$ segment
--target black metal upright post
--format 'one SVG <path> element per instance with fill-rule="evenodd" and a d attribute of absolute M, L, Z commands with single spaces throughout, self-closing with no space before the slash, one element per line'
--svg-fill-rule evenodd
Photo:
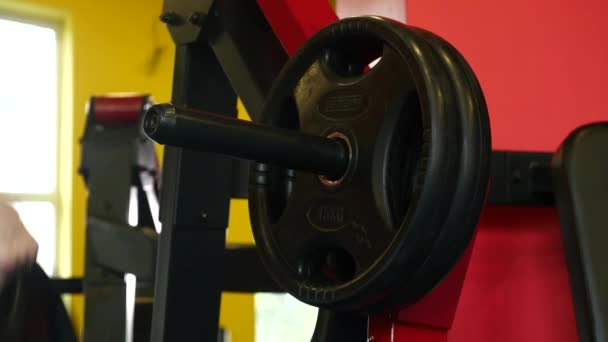
<path fill-rule="evenodd" d="M 87 248 L 85 259 L 84 296 L 84 316 L 83 341 L 91 342 L 124 341 L 127 329 L 126 322 L 126 289 L 123 274 L 111 271 L 96 263 L 91 248 Z M 127 225 L 131 169 L 130 158 L 132 153 L 126 149 L 100 149 L 96 154 L 97 160 L 104 161 L 115 159 L 112 170 L 107 173 L 90 174 L 88 182 L 89 196 L 87 203 L 87 226 L 92 225 L 91 217 L 99 217 Z M 86 238 L 86 245 L 91 246 L 91 230 L 87 227 Z M 108 187 L 108 179 L 112 179 L 112 187 Z M 104 169 L 97 167 L 97 172 Z"/>
<path fill-rule="evenodd" d="M 152 341 L 217 341 L 221 290 L 223 285 L 225 241 L 230 196 L 232 189 L 234 161 L 222 156 L 182 148 L 166 147 L 164 156 L 161 198 L 161 221 L 163 226 L 159 244 L 155 288 L 155 300 L 152 327 Z M 254 0 L 165 0 L 161 20 L 166 23 L 176 45 L 172 103 L 177 105 L 236 117 L 236 89 L 252 117 L 259 115 L 272 82 L 287 59 L 287 55 Z"/>
<path fill-rule="evenodd" d="M 179 148 L 166 147 L 164 157 L 161 199 L 161 221 L 163 225 L 158 254 L 154 312 L 152 326 L 152 341 L 216 341 L 218 334 L 219 310 L 223 275 L 222 271 L 231 187 L 231 160 L 223 156 Z M 195 42 L 185 45 L 177 46 L 173 90 L 173 103 L 186 107 L 217 112 L 236 117 L 236 96 L 210 46 L 205 42 Z"/>

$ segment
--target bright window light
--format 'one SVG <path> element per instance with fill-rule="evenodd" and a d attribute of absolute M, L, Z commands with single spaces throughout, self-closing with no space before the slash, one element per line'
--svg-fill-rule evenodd
<path fill-rule="evenodd" d="M 54 227 L 56 226 L 55 206 L 50 202 L 44 202 L 16 202 L 12 204 L 15 208 L 24 224 L 32 236 L 38 243 L 39 247 L 37 261 L 42 268 L 48 274 L 53 274 L 54 271 L 56 250 L 56 235 Z"/>
<path fill-rule="evenodd" d="M 133 227 L 136 227 L 138 224 L 138 210 L 139 206 L 138 201 L 138 192 L 137 187 L 133 186 L 131 186 L 130 190 L 130 194 L 128 214 L 128 224 Z"/>
<path fill-rule="evenodd" d="M 53 29 L 19 22 L 0 19 L 0 98 L 0 158 L 2 165 L 0 169 L 0 192 L 9 193 L 51 193 L 55 191 L 57 174 L 57 130 L 58 92 L 57 44 L 56 33 Z"/>
<path fill-rule="evenodd" d="M 124 276 L 125 285 L 126 289 L 126 325 L 125 342 L 131 342 L 133 339 L 133 329 L 135 309 L 136 291 L 137 279 L 135 275 L 127 273 Z"/>
<path fill-rule="evenodd" d="M 289 294 L 280 294 L 258 293 L 254 295 L 255 311 L 255 342 L 310 342 L 316 322 L 317 314 L 317 308 L 303 303 L 299 301 Z"/>
<path fill-rule="evenodd" d="M 58 44 L 56 31 L 48 27 L 28 24 L 17 21 L 0 19 L 0 123 L 0 192 L 12 201 L 24 224 L 39 245 L 38 262 L 48 275 L 53 275 L 56 261 L 57 207 L 58 129 L 59 125 L 58 104 L 58 73 Z"/>

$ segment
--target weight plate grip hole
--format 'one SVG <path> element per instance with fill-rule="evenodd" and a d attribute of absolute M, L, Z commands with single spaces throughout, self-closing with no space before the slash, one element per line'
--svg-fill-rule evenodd
<path fill-rule="evenodd" d="M 300 261 L 298 268 L 298 273 L 314 283 L 326 285 L 330 285 L 342 283 L 352 280 L 355 276 L 357 267 L 353 256 L 349 254 L 346 250 L 336 247 L 325 247 L 316 250 Z"/>
<path fill-rule="evenodd" d="M 322 175 L 317 176 L 323 185 L 330 187 L 334 187 L 342 183 L 346 175 L 351 167 L 352 157 L 353 153 L 351 144 L 348 138 L 343 134 L 339 132 L 333 132 L 327 136 L 327 138 L 337 140 L 346 147 L 348 155 L 348 163 L 346 168 L 343 174 L 339 177 L 330 177 Z"/>

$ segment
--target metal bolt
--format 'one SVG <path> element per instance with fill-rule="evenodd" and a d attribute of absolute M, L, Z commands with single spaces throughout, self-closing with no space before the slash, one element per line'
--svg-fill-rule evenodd
<path fill-rule="evenodd" d="M 180 17 L 174 12 L 165 12 L 159 16 L 160 20 L 164 23 L 168 25 L 176 25 L 180 23 Z"/>
<path fill-rule="evenodd" d="M 512 171 L 512 181 L 517 184 L 522 182 L 523 180 L 523 178 L 521 170 L 517 169 L 516 169 Z"/>
<path fill-rule="evenodd" d="M 205 18 L 205 15 L 199 12 L 193 12 L 188 19 L 189 22 L 193 25 L 198 26 L 202 26 L 203 23 Z"/>

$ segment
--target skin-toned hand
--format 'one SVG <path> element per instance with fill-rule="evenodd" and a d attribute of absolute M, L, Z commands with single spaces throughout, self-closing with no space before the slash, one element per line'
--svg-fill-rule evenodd
<path fill-rule="evenodd" d="M 38 249 L 38 245 L 26 229 L 15 210 L 4 198 L 0 198 L 0 291 L 9 277 L 10 279 L 11 274 L 17 267 L 31 264 L 35 262 Z"/>

